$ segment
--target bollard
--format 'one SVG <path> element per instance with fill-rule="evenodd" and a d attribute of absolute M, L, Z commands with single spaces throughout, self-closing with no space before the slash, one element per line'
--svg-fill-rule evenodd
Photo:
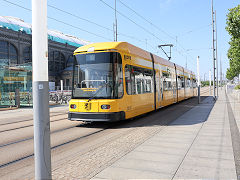
<path fill-rule="evenodd" d="M 20 95 L 19 90 L 17 87 L 15 90 L 15 105 L 18 107 L 20 107 Z"/>

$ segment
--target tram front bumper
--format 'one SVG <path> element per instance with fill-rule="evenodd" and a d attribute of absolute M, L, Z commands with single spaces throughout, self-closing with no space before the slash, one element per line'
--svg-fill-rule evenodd
<path fill-rule="evenodd" d="M 95 121 L 117 121 L 124 120 L 125 118 L 125 112 L 123 111 L 119 112 L 115 112 L 103 113 L 98 113 L 90 112 L 92 113 L 86 112 L 69 112 L 68 115 L 68 119 L 74 121 L 86 121 L 90 122 Z"/>

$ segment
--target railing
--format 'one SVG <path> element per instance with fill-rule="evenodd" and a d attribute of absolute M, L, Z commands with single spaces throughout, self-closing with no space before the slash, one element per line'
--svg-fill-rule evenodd
<path fill-rule="evenodd" d="M 15 106 L 16 104 L 16 99 L 19 99 L 20 103 L 20 106 L 32 106 L 32 93 L 30 92 L 20 92 L 17 96 L 15 92 L 3 92 L 5 93 L 1 93 L 0 98 L 0 105 L 3 106 Z"/>
<path fill-rule="evenodd" d="M 68 104 L 68 103 L 71 99 L 71 91 L 62 91 L 64 92 L 58 91 L 53 91 L 49 93 L 49 102 L 51 103 L 64 104 Z"/>
<path fill-rule="evenodd" d="M 67 90 L 68 91 L 72 90 L 72 87 L 70 86 L 63 86 L 63 90 Z M 61 90 L 61 86 L 57 86 L 53 89 L 56 91 L 60 91 Z"/>
<path fill-rule="evenodd" d="M 18 98 L 20 102 L 20 106 L 31 106 L 33 105 L 33 101 L 32 92 L 20 92 L 17 96 L 15 92 L 6 92 L 4 93 L 0 93 L 0 106 L 6 107 L 13 106 L 17 106 L 16 102 Z M 71 99 L 71 90 L 66 90 L 64 91 L 50 91 L 49 94 L 49 102 L 50 104 L 54 103 L 61 104 L 68 104 L 68 103 Z"/>

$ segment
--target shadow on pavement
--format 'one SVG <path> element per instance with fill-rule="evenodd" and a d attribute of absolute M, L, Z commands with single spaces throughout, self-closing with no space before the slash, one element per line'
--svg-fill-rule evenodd
<path fill-rule="evenodd" d="M 170 105 L 149 113 L 136 117 L 135 118 L 117 122 L 90 122 L 88 123 L 84 122 L 75 127 L 96 128 L 104 129 L 107 128 L 113 129 L 126 128 L 142 127 L 153 126 L 164 126 L 169 125 L 173 126 L 188 125 L 197 124 L 206 121 L 215 103 L 215 102 L 211 97 L 207 96 L 201 96 L 201 102 L 203 103 L 198 104 L 198 100 L 197 97 L 194 97 L 180 102 L 175 104 Z M 199 113 L 197 108 L 194 109 L 194 113 L 193 115 L 189 114 L 189 117 L 190 115 L 192 119 L 190 122 L 188 117 L 186 120 L 182 119 L 176 123 L 173 122 L 186 113 L 194 107 L 198 107 L 199 109 Z M 206 116 L 199 118 L 199 116 L 201 116 L 201 111 L 208 111 L 208 113 L 202 113 L 202 116 Z"/>

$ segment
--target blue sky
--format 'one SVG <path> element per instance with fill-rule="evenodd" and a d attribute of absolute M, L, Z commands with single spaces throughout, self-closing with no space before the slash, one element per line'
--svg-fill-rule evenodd
<path fill-rule="evenodd" d="M 172 57 L 171 61 L 185 67 L 187 60 L 187 66 L 196 73 L 196 62 L 197 56 L 200 56 L 200 65 L 201 77 L 208 79 L 208 73 L 210 68 L 212 68 L 212 51 L 211 4 L 211 0 L 150 0 L 146 1 L 140 0 L 117 0 L 117 10 L 125 16 L 117 14 L 118 24 L 118 41 L 125 41 L 147 50 L 164 58 L 166 57 L 161 50 L 156 47 L 160 44 L 173 44 Z M 48 0 L 48 4 L 55 7 L 96 23 L 104 28 L 85 21 L 54 9 L 48 6 L 48 16 L 70 24 L 67 25 L 48 18 L 48 28 L 57 30 L 67 34 L 71 34 L 82 39 L 94 42 L 113 41 L 113 33 L 114 11 L 101 1 L 103 1 L 114 8 L 114 0 L 67 0 Z M 226 16 L 229 8 L 233 8 L 239 4 L 236 0 L 214 0 L 214 7 L 217 12 L 218 48 L 218 59 L 222 61 L 224 75 L 228 66 L 227 51 L 229 47 L 228 42 L 230 37 L 225 29 L 226 23 Z M 10 4 L 3 0 L 0 0 L 0 15 L 5 16 L 12 16 L 20 18 L 27 22 L 31 23 L 31 12 Z M 31 9 L 31 0 L 7 0 L 25 7 Z M 147 22 L 138 16 L 132 11 L 125 6 L 126 5 L 150 22 Z M 83 29 L 89 32 L 82 31 Z"/>

